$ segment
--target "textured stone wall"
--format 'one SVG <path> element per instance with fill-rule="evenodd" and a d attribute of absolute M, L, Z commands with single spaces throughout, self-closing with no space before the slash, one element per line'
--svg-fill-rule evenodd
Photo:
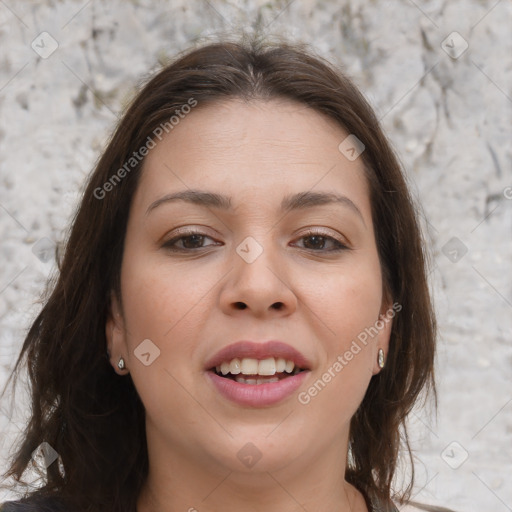
<path fill-rule="evenodd" d="M 422 204 L 427 244 L 433 258 L 432 285 L 439 317 L 440 337 L 438 356 L 439 410 L 437 421 L 420 409 L 413 415 L 412 441 L 418 461 L 417 499 L 465 511 L 512 511 L 512 383 L 512 153 L 511 149 L 512 73 L 512 3 L 508 1 L 344 1 L 338 0 L 248 1 L 58 1 L 2 0 L 0 10 L 0 385 L 4 382 L 22 343 L 24 332 L 38 309 L 37 300 L 48 275 L 55 269 L 51 256 L 55 242 L 61 239 L 82 184 L 116 122 L 120 110 L 132 96 L 140 80 L 194 42 L 223 33 L 258 30 L 307 42 L 353 77 L 373 105 L 403 163 L 415 195 Z M 0 421 L 0 452 L 5 458 L 22 420 L 10 420 L 9 401 L 4 399 Z M 22 398 L 15 408 L 23 415 Z"/>

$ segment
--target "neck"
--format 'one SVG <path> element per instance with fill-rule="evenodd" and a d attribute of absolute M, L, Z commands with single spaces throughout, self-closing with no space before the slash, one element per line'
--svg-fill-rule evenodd
<path fill-rule="evenodd" d="M 314 510 L 320 512 L 368 512 L 364 499 L 360 493 L 344 479 L 346 459 L 346 440 L 338 446 L 327 445 L 323 453 L 310 453 L 303 447 L 303 452 L 290 463 L 284 466 L 263 457 L 251 468 L 240 472 L 240 465 L 231 458 L 226 457 L 222 464 L 207 454 L 193 447 L 169 449 L 155 430 L 148 428 L 147 433 L 148 439 L 149 473 L 137 503 L 137 512 L 214 512 L 218 511 L 233 512 L 249 508 L 252 512 L 296 512 L 300 510 Z"/>

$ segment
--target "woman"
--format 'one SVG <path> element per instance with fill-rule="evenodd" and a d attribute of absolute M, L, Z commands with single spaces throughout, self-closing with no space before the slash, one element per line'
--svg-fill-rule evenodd
<path fill-rule="evenodd" d="M 32 387 L 32 417 L 7 475 L 20 480 L 38 446 L 47 470 L 47 483 L 24 500 L 5 505 L 3 510 L 176 511 L 252 510 L 257 511 L 394 511 L 396 503 L 408 500 L 413 479 L 402 491 L 391 492 L 402 440 L 410 456 L 404 421 L 423 390 L 434 392 L 435 320 L 428 291 L 421 235 L 416 214 L 399 165 L 369 105 L 348 78 L 302 46 L 253 42 L 209 44 L 184 54 L 149 81 L 127 110 L 91 177 L 73 223 L 54 290 L 27 335 L 16 369 L 26 360 Z"/>

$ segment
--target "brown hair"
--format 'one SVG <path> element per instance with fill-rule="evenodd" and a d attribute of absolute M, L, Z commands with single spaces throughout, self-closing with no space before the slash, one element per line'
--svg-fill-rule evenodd
<path fill-rule="evenodd" d="M 398 464 L 401 438 L 412 462 L 404 421 L 423 390 L 435 391 L 433 367 L 435 348 L 435 319 L 428 289 L 425 258 L 417 214 L 399 164 L 366 99 L 343 73 L 302 45 L 255 41 L 216 42 L 188 51 L 155 75 L 143 88 L 126 111 L 90 178 L 74 218 L 57 278 L 42 309 L 28 332 L 14 371 L 18 371 L 25 357 L 31 386 L 32 414 L 6 476 L 20 481 L 35 449 L 45 440 L 60 454 L 65 473 L 61 474 L 56 463 L 49 466 L 47 483 L 31 496 L 58 496 L 74 510 L 134 511 L 137 498 L 149 469 L 144 424 L 144 409 L 131 378 L 120 378 L 112 369 L 106 351 L 105 327 L 112 290 L 120 297 L 120 272 L 129 207 L 138 183 L 142 161 L 128 171 L 105 193 L 98 193 L 154 131 L 192 98 L 200 105 L 236 97 L 244 100 L 286 98 L 307 106 L 335 120 L 347 133 L 356 135 L 366 146 L 361 156 L 370 188 L 373 221 L 386 294 L 403 308 L 394 319 L 385 369 L 372 378 L 365 396 L 351 422 L 347 479 L 366 494 L 390 504 L 392 481 Z M 399 497 L 408 498 L 413 482 L 413 477 Z"/>

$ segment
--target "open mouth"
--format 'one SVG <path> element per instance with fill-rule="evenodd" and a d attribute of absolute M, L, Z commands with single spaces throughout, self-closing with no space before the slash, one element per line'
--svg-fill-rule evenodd
<path fill-rule="evenodd" d="M 255 385 L 273 383 L 293 376 L 306 370 L 297 366 L 293 361 L 280 358 L 274 358 L 272 357 L 261 360 L 250 358 L 236 358 L 230 361 L 225 361 L 221 364 L 209 370 L 221 377 L 235 381 L 242 384 Z"/>

